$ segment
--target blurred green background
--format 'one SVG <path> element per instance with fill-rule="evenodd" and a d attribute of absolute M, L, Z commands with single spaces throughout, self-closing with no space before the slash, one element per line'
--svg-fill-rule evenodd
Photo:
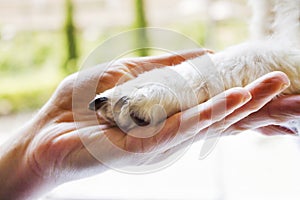
<path fill-rule="evenodd" d="M 189 37 L 205 47 L 217 50 L 244 40 L 248 34 L 247 25 L 250 13 L 245 0 L 134 0 L 32 0 L 28 1 L 16 0 L 0 0 L 0 115 L 6 115 L 18 112 L 36 110 L 46 102 L 58 84 L 65 76 L 78 70 L 79 66 L 91 51 L 104 40 L 123 31 L 141 27 L 158 27 L 172 29 Z M 137 51 L 135 56 L 145 56 L 149 54 L 146 50 Z M 145 36 L 141 35 L 136 38 L 140 42 L 145 42 Z"/>

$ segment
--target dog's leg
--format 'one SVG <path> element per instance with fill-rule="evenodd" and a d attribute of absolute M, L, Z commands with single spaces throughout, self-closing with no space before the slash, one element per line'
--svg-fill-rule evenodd
<path fill-rule="evenodd" d="M 287 93 L 294 93 L 300 91 L 299 67 L 300 63 L 299 57 L 294 56 L 290 53 L 289 48 L 284 48 L 283 45 L 273 45 L 273 41 L 264 42 L 260 41 L 256 43 L 252 42 L 233 47 L 219 53 L 208 56 L 202 56 L 176 66 L 163 68 L 150 71 L 140 75 L 136 78 L 98 95 L 92 104 L 99 113 L 109 121 L 114 122 L 125 129 L 130 129 L 137 125 L 143 126 L 151 124 L 155 125 L 174 113 L 196 105 L 227 89 L 234 87 L 243 87 L 266 73 L 274 71 L 282 71 L 288 75 L 291 79 L 291 85 Z"/>
<path fill-rule="evenodd" d="M 91 104 L 91 108 L 95 109 L 101 115 L 110 122 L 116 123 L 120 127 L 126 129 L 131 129 L 137 125 L 144 126 L 157 123 L 169 116 L 181 110 L 184 110 L 204 101 L 228 88 L 247 85 L 252 81 L 265 74 L 272 71 L 282 71 L 288 75 L 291 80 L 291 85 L 285 93 L 300 93 L 300 65 L 299 50 L 294 48 L 290 43 L 284 42 L 278 37 L 278 41 L 274 38 L 288 32 L 283 38 L 291 39 L 295 37 L 295 41 L 291 40 L 293 44 L 299 37 L 298 27 L 299 21 L 298 9 L 300 0 L 252 0 L 254 7 L 257 7 L 254 20 L 259 37 L 266 37 L 273 31 L 273 38 L 269 40 L 265 39 L 236 46 L 211 56 L 213 63 L 208 61 L 207 57 L 202 56 L 200 57 L 173 67 L 169 67 L 153 70 L 140 75 L 136 78 L 98 95 Z M 286 17 L 293 22 L 285 22 Z M 274 2 L 278 3 L 276 8 Z"/>
<path fill-rule="evenodd" d="M 217 94 L 221 90 L 217 91 L 212 89 L 217 87 L 211 87 L 208 93 L 207 88 L 208 77 L 214 78 L 215 72 L 209 71 L 209 69 L 214 69 L 213 64 L 208 56 L 202 56 L 192 60 L 172 67 L 168 67 L 157 69 L 141 74 L 135 79 L 131 80 L 104 92 L 98 95 L 90 105 L 90 108 L 95 110 L 108 121 L 115 123 L 125 130 L 130 129 L 136 125 L 145 126 L 151 124 L 157 124 L 169 116 L 181 110 L 184 110 L 208 99 L 209 97 L 209 92 Z M 214 81 L 214 86 L 222 81 Z"/>
<path fill-rule="evenodd" d="M 279 40 L 279 42 L 286 43 L 290 43 L 290 45 L 299 48 L 300 46 L 300 0 L 276 0 L 276 5 L 274 9 L 275 13 L 275 18 L 273 26 L 274 32 L 274 39 Z"/>
<path fill-rule="evenodd" d="M 249 0 L 249 2 L 252 7 L 253 17 L 250 26 L 250 31 L 252 39 L 262 39 L 273 38 L 273 40 L 280 40 L 280 42 L 285 42 L 292 43 L 292 46 L 299 47 L 300 45 L 300 0 Z"/>
<path fill-rule="evenodd" d="M 249 0 L 249 3 L 252 7 L 252 20 L 250 25 L 250 29 L 251 37 L 254 39 L 265 39 L 265 38 L 270 36 L 273 32 L 273 28 L 272 27 L 274 20 L 275 15 L 274 14 L 274 8 L 275 0 Z"/>

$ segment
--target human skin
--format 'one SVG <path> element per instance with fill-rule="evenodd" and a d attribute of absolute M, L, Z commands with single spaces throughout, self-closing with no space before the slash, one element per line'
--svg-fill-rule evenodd
<path fill-rule="evenodd" d="M 178 150 L 186 147 L 196 139 L 201 139 L 207 129 L 221 131 L 226 135 L 235 132 L 254 128 L 269 135 L 278 134 L 279 129 L 281 134 L 290 134 L 272 125 L 290 120 L 299 116 L 300 112 L 299 104 L 300 100 L 299 96 L 286 96 L 271 100 L 289 86 L 289 81 L 286 75 L 280 72 L 273 72 L 263 77 L 243 88 L 234 88 L 226 91 L 208 101 L 186 111 L 181 112 L 169 117 L 158 133 L 149 137 L 136 137 L 140 129 L 134 129 L 125 134 L 118 127 L 108 124 L 100 117 L 95 121 L 95 113 L 87 109 L 87 105 L 80 110 L 73 110 L 74 86 L 86 91 L 92 83 L 97 83 L 96 92 L 100 93 L 114 86 L 119 79 L 127 74 L 132 74 L 131 78 L 145 71 L 151 70 L 154 64 L 161 67 L 175 65 L 185 60 L 208 53 L 206 50 L 196 50 L 178 55 L 169 55 L 122 60 L 103 72 L 101 67 L 96 67 L 85 73 L 85 81 L 78 82 L 76 73 L 63 80 L 51 98 L 31 120 L 7 142 L 0 147 L 0 199 L 13 200 L 33 199 L 61 184 L 71 180 L 78 179 L 100 173 L 109 169 L 106 163 L 94 157 L 86 146 L 97 146 L 97 141 L 107 139 L 117 148 L 121 149 L 126 153 L 118 155 L 113 154 L 110 148 L 99 148 L 98 153 L 107 156 L 109 163 L 119 167 L 141 165 L 164 160 Z M 79 121 L 73 117 L 78 113 L 82 116 Z M 296 109 L 290 105 L 297 105 Z M 182 126 L 183 122 L 189 126 Z M 225 104 L 227 110 L 223 109 Z"/>

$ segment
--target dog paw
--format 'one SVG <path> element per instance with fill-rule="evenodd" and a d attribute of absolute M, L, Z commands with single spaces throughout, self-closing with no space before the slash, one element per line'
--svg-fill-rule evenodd
<path fill-rule="evenodd" d="M 178 101 L 176 98 L 168 88 L 158 84 L 148 84 L 137 87 L 130 87 L 126 84 L 124 85 L 118 86 L 96 96 L 94 100 L 90 103 L 89 108 L 96 111 L 101 117 L 110 122 L 117 125 L 122 129 L 127 131 L 137 126 L 142 126 L 155 125 L 161 122 L 165 119 L 170 115 L 178 111 L 179 105 Z"/>
<path fill-rule="evenodd" d="M 90 104 L 90 109 L 94 110 L 104 119 L 118 126 L 123 130 L 129 130 L 137 126 L 155 126 L 161 123 L 168 117 L 178 112 L 199 104 L 199 100 L 206 98 L 205 90 L 201 89 L 203 84 L 202 78 L 195 82 L 195 76 L 198 76 L 193 67 L 186 63 L 187 64 L 175 66 L 171 68 L 167 67 L 159 69 L 155 69 L 140 75 L 136 78 L 116 86 L 96 96 L 96 97 Z"/>

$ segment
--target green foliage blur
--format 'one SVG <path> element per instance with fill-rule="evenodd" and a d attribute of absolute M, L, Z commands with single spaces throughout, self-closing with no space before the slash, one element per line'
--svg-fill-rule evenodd
<path fill-rule="evenodd" d="M 77 63 L 78 56 L 77 49 L 76 32 L 73 17 L 73 7 L 72 0 L 65 0 L 65 22 L 62 30 L 55 32 L 48 32 L 24 31 L 16 33 L 12 42 L 1 41 L 1 46 L 0 51 L 1 55 L 0 64 L 0 115 L 8 114 L 21 111 L 28 111 L 36 109 L 40 107 L 48 100 L 63 77 L 78 70 Z"/>
<path fill-rule="evenodd" d="M 36 32 L 19 32 L 14 37 L 14 42 L 1 41 L 0 56 L 1 54 L 0 65 L 0 115 L 7 114 L 14 112 L 30 110 L 40 107 L 50 96 L 59 82 L 62 78 L 59 72 L 59 61 L 63 52 L 61 46 L 62 39 L 60 33 Z"/>
<path fill-rule="evenodd" d="M 130 24 L 105 27 L 96 27 L 101 30 L 96 39 L 89 40 L 84 31 L 76 26 L 79 18 L 76 18 L 77 7 L 74 7 L 72 0 L 65 0 L 62 17 L 63 23 L 60 29 L 46 30 L 33 30 L 27 29 L 20 31 L 15 31 L 7 40 L 7 36 L 1 34 L 3 29 L 0 22 L 0 116 L 12 113 L 35 110 L 41 107 L 50 97 L 61 80 L 69 74 L 75 72 L 88 54 L 104 40 L 125 30 L 130 30 L 138 27 L 141 31 L 132 39 L 138 49 L 133 56 L 145 56 L 152 53 L 146 48 L 138 48 L 139 47 L 151 46 L 146 34 L 141 28 L 152 26 L 151 22 L 152 16 L 148 6 L 151 0 L 132 0 L 130 5 L 132 9 L 126 8 L 128 13 L 132 14 L 132 20 Z M 247 24 L 242 20 L 238 19 L 218 20 L 213 31 L 216 37 L 216 48 L 220 49 L 233 43 L 244 39 L 247 33 Z M 205 20 L 201 19 L 193 19 L 185 20 L 181 21 L 172 21 L 168 24 L 160 27 L 171 29 L 183 34 L 202 45 L 211 48 L 206 46 L 207 32 L 207 25 Z M 99 7 L 106 2 L 110 2 L 102 0 L 98 5 Z M 111 13 L 112 15 L 116 12 L 112 9 Z M 100 18 L 103 21 L 107 20 Z"/>
<path fill-rule="evenodd" d="M 145 9 L 145 1 L 143 0 L 135 0 L 135 19 L 134 28 L 138 28 L 140 30 L 136 32 L 135 40 L 137 49 L 136 54 L 139 56 L 145 56 L 149 55 L 148 49 L 146 48 L 139 48 L 140 46 L 145 47 L 149 46 L 149 43 L 147 38 L 147 34 L 145 30 L 142 28 L 146 28 L 147 27 L 147 23 Z"/>
<path fill-rule="evenodd" d="M 65 39 L 66 55 L 65 62 L 63 62 L 62 67 L 63 73 L 68 74 L 70 74 L 76 71 L 77 71 L 77 61 L 78 57 L 77 48 L 76 33 L 73 16 L 74 16 L 74 10 L 72 0 L 65 0 L 65 10 L 66 16 L 64 28 L 65 35 Z"/>

